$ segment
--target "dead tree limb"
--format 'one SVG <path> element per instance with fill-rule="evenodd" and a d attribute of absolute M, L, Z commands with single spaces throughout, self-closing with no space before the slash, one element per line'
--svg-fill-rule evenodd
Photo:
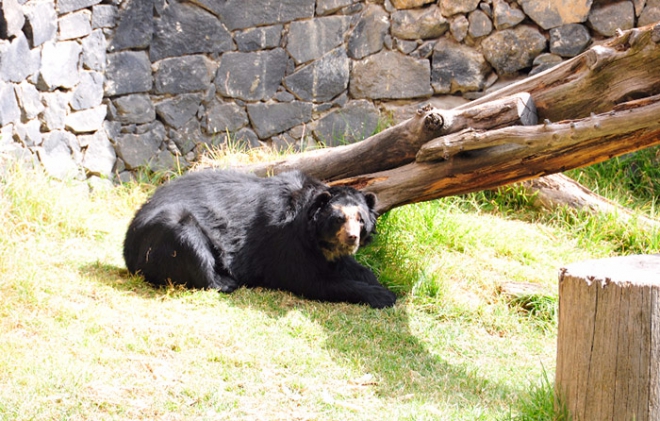
<path fill-rule="evenodd" d="M 655 229 L 660 228 L 660 222 L 642 215 L 636 215 L 629 210 L 593 192 L 570 178 L 559 173 L 523 182 L 522 186 L 534 197 L 534 206 L 550 209 L 554 209 L 558 207 L 564 207 L 579 210 L 585 210 L 605 214 L 610 214 L 626 222 L 635 221 L 646 227 Z"/>
<path fill-rule="evenodd" d="M 619 105 L 619 110 L 578 120 L 543 125 L 508 127 L 481 133 L 484 145 L 494 144 L 498 145 L 459 154 L 448 160 L 444 160 L 444 148 L 439 148 L 440 160 L 433 161 L 420 150 L 421 160 L 394 169 L 337 181 L 332 184 L 351 185 L 377 194 L 379 198 L 379 211 L 383 212 L 396 206 L 443 197 L 494 188 L 503 185 L 538 177 L 604 161 L 613 157 L 660 143 L 660 96 Z"/>
<path fill-rule="evenodd" d="M 244 168 L 261 176 L 280 173 L 289 170 L 298 169 L 323 180 L 335 180 L 395 168 L 413 161 L 420 147 L 431 139 L 468 128 L 483 129 L 491 129 L 518 124 L 536 124 L 537 120 L 534 105 L 527 93 L 522 92 L 514 95 L 460 110 L 438 110 L 428 106 L 420 109 L 414 117 L 360 142 L 354 144 L 325 149 L 316 150 L 291 156 L 281 161 L 254 165 Z"/>

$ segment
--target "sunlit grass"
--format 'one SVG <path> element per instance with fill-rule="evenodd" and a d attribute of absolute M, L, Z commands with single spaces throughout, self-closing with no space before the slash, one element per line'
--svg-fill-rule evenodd
<path fill-rule="evenodd" d="M 154 289 L 125 270 L 121 255 L 123 236 L 131 216 L 158 184 L 178 173 L 155 175 L 145 172 L 139 182 L 91 191 L 86 183 L 54 181 L 37 172 L 16 169 L 0 180 L 0 360 L 0 419 L 14 420 L 89 419 L 308 419 L 331 420 L 416 419 L 467 420 L 540 420 L 563 419 L 554 402 L 553 381 L 556 342 L 557 269 L 575 261 L 618 254 L 659 252 L 658 232 L 610 217 L 565 210 L 537 211 L 516 187 L 398 208 L 380 217 L 376 242 L 360 252 L 359 259 L 374 269 L 382 281 L 400 296 L 396 308 L 380 311 L 361 306 L 310 302 L 279 292 L 241 289 L 230 295 L 176 288 Z M 524 297 L 507 297 L 499 287 L 512 281 L 537 284 L 540 292 Z M 630 203 L 650 214 L 649 196 L 634 194 Z M 599 186 L 607 184 L 604 176 L 599 175 Z"/>

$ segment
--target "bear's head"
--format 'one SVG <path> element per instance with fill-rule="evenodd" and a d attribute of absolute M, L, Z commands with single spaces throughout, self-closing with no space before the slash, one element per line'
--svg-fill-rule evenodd
<path fill-rule="evenodd" d="M 366 245 L 374 232 L 377 215 L 375 210 L 376 202 L 376 196 L 371 193 L 363 193 L 351 187 L 333 187 L 321 192 L 316 196 L 310 209 L 310 220 L 321 250 L 328 261 L 335 261 L 341 257 L 354 254 L 360 246 Z"/>

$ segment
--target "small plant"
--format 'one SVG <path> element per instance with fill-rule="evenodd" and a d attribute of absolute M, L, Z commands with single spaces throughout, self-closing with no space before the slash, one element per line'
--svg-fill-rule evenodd
<path fill-rule="evenodd" d="M 516 415 L 510 414 L 504 421 L 570 421 L 571 419 L 568 409 L 561 398 L 556 392 L 553 383 L 549 378 L 547 371 L 543 368 L 541 380 L 537 383 L 532 383 L 526 392 L 522 394 L 516 403 Z"/>
<path fill-rule="evenodd" d="M 614 158 L 598 164 L 583 168 L 569 171 L 568 175 L 597 193 L 612 199 L 625 206 L 641 207 L 647 211 L 656 209 L 660 193 L 660 146 L 655 146 L 637 151 L 633 153 Z"/>

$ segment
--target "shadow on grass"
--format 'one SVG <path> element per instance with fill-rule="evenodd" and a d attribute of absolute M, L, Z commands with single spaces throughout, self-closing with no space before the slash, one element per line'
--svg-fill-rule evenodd
<path fill-rule="evenodd" d="M 273 319 L 285 317 L 293 309 L 323 327 L 327 334 L 324 347 L 333 354 L 338 362 L 359 372 L 370 374 L 374 380 L 372 385 L 380 396 L 401 399 L 414 399 L 432 404 L 434 399 L 452 402 L 450 406 L 463 407 L 491 407 L 496 410 L 501 410 L 496 406 L 519 392 L 501 384 L 488 380 L 469 368 L 450 364 L 441 356 L 429 351 L 410 329 L 409 311 L 402 303 L 390 309 L 376 310 L 363 305 L 324 303 L 301 299 L 289 293 L 269 290 L 241 288 L 231 294 L 219 294 L 219 300 L 231 306 L 252 311 L 256 310 Z M 171 299 L 190 297 L 191 291 L 179 287 L 163 288 L 154 288 L 137 276 L 130 275 L 125 268 L 97 262 L 80 267 L 80 273 L 93 278 L 118 290 L 130 292 L 146 299 L 159 299 L 166 295 Z"/>
<path fill-rule="evenodd" d="M 143 280 L 140 276 L 131 275 L 125 267 L 121 267 L 96 261 L 96 262 L 83 265 L 79 268 L 78 272 L 83 276 L 99 281 L 104 284 L 113 287 L 118 290 L 135 293 L 137 295 L 144 298 L 152 298 L 160 296 L 164 294 L 166 290 L 154 288 Z"/>
<path fill-rule="evenodd" d="M 517 392 L 504 385 L 493 382 L 464 366 L 452 365 L 440 355 L 431 352 L 423 342 L 411 331 L 409 310 L 401 303 L 391 309 L 379 310 L 360 305 L 314 302 L 300 299 L 288 293 L 268 291 L 248 291 L 236 295 L 231 302 L 235 307 L 253 309 L 257 308 L 272 318 L 284 317 L 288 312 L 294 309 L 324 328 L 327 335 L 323 346 L 334 355 L 336 361 L 359 372 L 372 375 L 378 395 L 390 398 L 415 399 L 434 405 L 434 399 L 451 402 L 450 406 L 463 407 L 485 407 L 499 405 Z M 285 306 L 273 305 L 279 300 L 268 297 L 259 300 L 254 294 L 278 294 Z"/>

